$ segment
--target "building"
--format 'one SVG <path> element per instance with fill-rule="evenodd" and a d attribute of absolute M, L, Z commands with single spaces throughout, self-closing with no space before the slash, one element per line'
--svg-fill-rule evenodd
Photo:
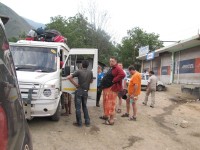
<path fill-rule="evenodd" d="M 164 47 L 154 51 L 153 53 L 145 54 L 138 56 L 137 59 L 142 60 L 141 70 L 153 70 L 160 80 L 166 84 L 170 83 L 181 84 L 190 84 L 200 86 L 200 35 L 198 34 L 188 39 L 182 40 L 176 43 L 169 46 Z M 152 58 L 151 60 L 147 60 L 149 54 L 151 54 Z"/>

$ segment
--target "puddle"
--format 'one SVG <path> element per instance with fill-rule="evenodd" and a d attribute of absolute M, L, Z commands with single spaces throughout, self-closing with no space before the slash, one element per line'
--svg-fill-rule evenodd
<path fill-rule="evenodd" d="M 144 139 L 136 136 L 132 136 L 128 138 L 129 143 L 128 146 L 122 147 L 124 149 L 131 147 L 132 147 L 135 142 L 142 140 L 144 140 Z"/>

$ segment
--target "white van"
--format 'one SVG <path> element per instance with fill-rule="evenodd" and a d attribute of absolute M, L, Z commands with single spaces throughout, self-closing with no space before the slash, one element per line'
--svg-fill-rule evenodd
<path fill-rule="evenodd" d="M 27 120 L 34 117 L 38 117 L 51 116 L 52 120 L 58 121 L 60 117 L 61 107 L 60 101 L 62 92 L 61 87 L 61 72 L 60 65 L 63 60 L 64 62 L 67 56 L 68 56 L 69 50 L 68 46 L 64 43 L 51 42 L 29 41 L 22 40 L 15 43 L 10 43 L 10 47 L 13 57 L 18 80 L 21 94 L 24 101 L 24 107 Z"/>

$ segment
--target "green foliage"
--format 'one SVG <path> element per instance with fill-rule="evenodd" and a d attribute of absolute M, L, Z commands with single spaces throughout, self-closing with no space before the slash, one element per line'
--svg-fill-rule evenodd
<path fill-rule="evenodd" d="M 163 47 L 163 43 L 160 41 L 159 40 L 159 35 L 154 33 L 148 33 L 142 29 L 138 27 L 136 27 L 127 31 L 128 36 L 124 37 L 122 40 L 122 44 L 120 45 L 118 45 L 119 57 L 120 55 L 119 60 L 123 63 L 125 67 L 128 67 L 130 65 L 135 65 L 135 66 L 139 71 L 141 64 L 141 62 L 135 58 L 139 56 L 139 48 L 145 46 L 149 45 L 150 52 L 151 51 L 153 51 L 162 47 Z"/>
<path fill-rule="evenodd" d="M 159 35 L 158 35 L 154 33 L 148 33 L 138 27 L 132 29 L 127 32 L 127 36 L 123 38 L 122 43 L 121 45 L 114 46 L 114 44 L 110 41 L 111 37 L 102 29 L 98 28 L 97 30 L 94 25 L 89 23 L 87 19 L 82 14 L 78 14 L 73 17 L 67 18 L 61 16 L 51 17 L 51 20 L 49 24 L 46 24 L 46 29 L 55 29 L 59 31 L 60 31 L 63 36 L 67 37 L 67 39 L 69 47 L 74 48 L 97 48 L 99 51 L 99 60 L 104 63 L 108 64 L 110 55 L 111 56 L 115 56 L 123 63 L 125 67 L 127 67 L 131 64 L 134 64 L 138 70 L 140 67 L 140 62 L 135 58 L 139 55 L 139 51 L 138 53 L 140 47 L 149 45 L 150 50 L 155 50 L 163 46 L 162 42 L 159 41 Z"/>
<path fill-rule="evenodd" d="M 20 33 L 19 37 L 12 37 L 8 38 L 8 41 L 11 42 L 17 42 L 19 40 L 25 39 L 26 38 L 26 34 L 27 33 L 23 32 L 21 33 Z"/>
<path fill-rule="evenodd" d="M 18 38 L 16 37 L 15 37 L 8 38 L 8 41 L 11 42 L 17 42 L 18 40 Z"/>
<path fill-rule="evenodd" d="M 69 47 L 74 48 L 97 48 L 99 51 L 99 60 L 104 63 L 108 63 L 108 60 L 111 55 L 113 55 L 116 48 L 115 47 L 110 41 L 111 37 L 103 30 L 102 29 L 98 29 L 96 30 L 92 24 L 88 23 L 87 18 L 85 18 L 82 14 L 78 14 L 73 17 L 71 17 L 67 19 L 66 18 L 61 16 L 51 17 L 51 20 L 49 24 L 46 24 L 46 29 L 55 29 L 61 32 L 62 35 L 66 37 L 68 42 L 67 42 Z"/>

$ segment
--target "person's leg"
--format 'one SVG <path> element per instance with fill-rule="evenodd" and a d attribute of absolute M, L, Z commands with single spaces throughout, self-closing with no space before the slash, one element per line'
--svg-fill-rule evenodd
<path fill-rule="evenodd" d="M 105 114 L 106 110 L 106 105 L 107 93 L 107 89 L 104 89 L 103 92 L 103 112 L 104 110 L 103 115 L 103 116 L 107 117 L 109 116 L 106 116 L 106 112 Z"/>
<path fill-rule="evenodd" d="M 72 97 L 69 93 L 68 96 L 68 111 L 70 115 L 71 113 L 71 101 Z"/>
<path fill-rule="evenodd" d="M 85 123 L 86 125 L 90 125 L 90 120 L 88 111 L 87 107 L 87 103 L 88 93 L 86 92 L 84 92 L 82 98 L 82 107 L 84 114 Z"/>
<path fill-rule="evenodd" d="M 101 96 L 102 90 L 98 88 L 97 91 L 96 106 L 99 107 L 100 107 L 100 104 L 99 104 Z"/>
<path fill-rule="evenodd" d="M 137 113 L 137 101 L 134 101 L 134 103 L 132 103 L 133 113 L 133 117 L 135 117 L 136 119 Z"/>
<path fill-rule="evenodd" d="M 82 98 L 80 94 L 79 96 L 80 93 L 76 91 L 75 96 L 75 102 L 76 116 L 76 120 L 78 125 L 81 126 L 82 125 L 81 112 L 81 104 Z"/>
<path fill-rule="evenodd" d="M 110 120 L 109 121 L 111 124 L 114 123 L 115 112 L 117 111 L 115 111 L 116 109 L 117 96 L 119 94 L 115 92 L 111 92 L 110 98 L 111 102 L 110 115 Z"/>
<path fill-rule="evenodd" d="M 118 94 L 118 99 L 119 97 L 118 102 L 118 110 L 122 110 L 121 109 L 122 105 L 122 97 L 123 91 L 120 91 Z M 121 112 L 122 111 L 120 111 L 120 112 Z"/>
<path fill-rule="evenodd" d="M 154 107 L 155 103 L 155 92 L 157 92 L 153 89 L 152 91 L 151 89 L 151 105 L 149 106 Z"/>
<path fill-rule="evenodd" d="M 118 98 L 118 103 L 116 107 L 116 111 L 117 113 L 121 113 L 122 99 L 122 91 L 118 92 L 118 96 L 117 100 Z"/>
<path fill-rule="evenodd" d="M 150 91 L 151 90 L 147 89 L 144 102 L 142 103 L 145 105 L 147 105 L 148 99 L 149 93 L 150 95 Z"/>
<path fill-rule="evenodd" d="M 117 111 L 120 113 L 121 112 L 122 102 L 122 97 L 120 96 L 119 98 L 118 109 L 119 110 L 121 111 Z"/>
<path fill-rule="evenodd" d="M 120 117 L 129 117 L 130 107 L 130 100 L 129 96 L 126 100 L 126 113 L 125 113 Z"/>
<path fill-rule="evenodd" d="M 61 96 L 61 103 L 62 109 L 65 109 L 65 102 L 64 97 L 64 93 L 62 93 Z"/>
<path fill-rule="evenodd" d="M 66 112 L 61 114 L 61 116 L 68 116 L 69 115 L 68 110 L 68 98 L 67 93 L 63 93 L 64 105 L 65 110 Z"/>
<path fill-rule="evenodd" d="M 126 101 L 126 107 L 127 111 L 126 109 L 127 112 L 125 113 L 129 114 L 130 110 L 130 99 L 129 97 Z"/>

